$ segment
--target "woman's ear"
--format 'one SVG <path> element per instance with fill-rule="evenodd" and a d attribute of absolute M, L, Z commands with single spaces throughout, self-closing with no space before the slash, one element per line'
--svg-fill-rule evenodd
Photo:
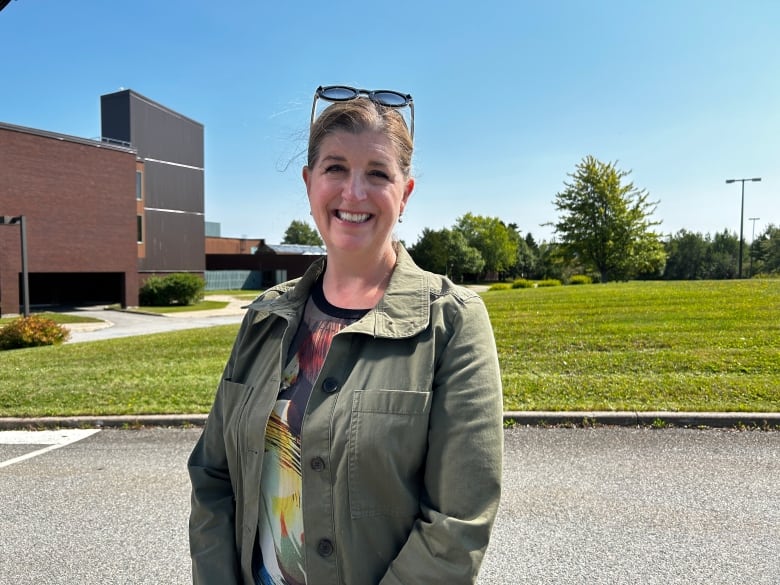
<path fill-rule="evenodd" d="M 409 178 L 407 181 L 402 198 L 401 213 L 403 211 L 407 203 L 409 198 L 414 190 L 415 182 L 413 178 Z"/>

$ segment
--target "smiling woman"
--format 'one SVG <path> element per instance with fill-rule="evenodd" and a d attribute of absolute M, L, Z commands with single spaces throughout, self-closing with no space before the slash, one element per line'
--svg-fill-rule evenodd
<path fill-rule="evenodd" d="M 312 166 L 304 167 L 303 174 L 314 219 L 328 250 L 329 269 L 326 273 L 324 283 L 326 294 L 336 305 L 360 309 L 373 307 L 381 296 L 396 260 L 396 254 L 392 244 L 392 231 L 412 192 L 414 181 L 403 174 L 394 156 L 391 141 L 379 131 L 369 131 L 353 134 L 341 131 L 328 135 L 319 148 L 320 156 Z"/>
<path fill-rule="evenodd" d="M 393 240 L 393 231 L 415 187 L 411 176 L 412 136 L 399 110 L 412 104 L 411 95 L 332 86 L 316 90 L 313 117 L 319 99 L 333 102 L 311 125 L 307 164 L 302 171 L 314 220 L 327 247 L 327 257 L 314 263 L 302 278 L 274 287 L 249 306 L 221 380 L 205 429 L 188 464 L 193 488 L 190 535 L 194 583 L 250 583 L 398 585 L 405 583 L 462 585 L 474 583 L 490 536 L 500 494 L 503 437 L 501 380 L 493 334 L 485 306 L 477 294 L 416 266 L 402 245 Z"/>

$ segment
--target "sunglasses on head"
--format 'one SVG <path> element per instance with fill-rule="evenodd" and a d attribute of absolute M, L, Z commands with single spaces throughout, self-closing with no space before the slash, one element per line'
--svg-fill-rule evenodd
<path fill-rule="evenodd" d="M 414 107 L 413 100 L 411 95 L 391 90 L 372 90 L 360 89 L 347 86 L 334 85 L 332 86 L 319 86 L 315 92 L 311 116 L 311 124 L 313 125 L 315 117 L 316 105 L 319 99 L 331 102 L 344 102 L 363 97 L 385 107 L 396 109 L 409 106 L 411 119 L 410 128 L 410 137 L 414 139 Z"/>

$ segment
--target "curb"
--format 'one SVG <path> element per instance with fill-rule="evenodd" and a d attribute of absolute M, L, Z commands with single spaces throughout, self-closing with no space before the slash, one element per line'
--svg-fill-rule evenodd
<path fill-rule="evenodd" d="M 538 426 L 580 426 L 584 427 L 603 426 L 635 426 L 703 428 L 756 428 L 768 430 L 780 430 L 780 412 L 768 413 L 734 412 L 699 412 L 635 411 L 508 411 L 503 414 L 505 425 Z M 70 417 L 0 417 L 0 430 L 34 430 L 58 428 L 133 428 L 153 426 L 204 426 L 207 414 L 161 415 L 76 416 Z"/>
<path fill-rule="evenodd" d="M 134 428 L 150 426 L 204 426 L 207 415 L 203 414 L 190 414 L 188 415 L 130 415 L 100 416 L 46 417 L 17 418 L 13 417 L 0 417 L 0 430 L 37 430 L 59 428 Z"/>
<path fill-rule="evenodd" d="M 683 412 L 661 411 L 570 411 L 566 412 L 554 411 L 510 411 L 504 413 L 504 422 L 511 421 L 519 425 L 542 426 L 572 425 L 581 426 L 599 426 L 603 425 L 620 426 L 650 426 L 662 428 L 666 426 L 696 428 L 759 428 L 780 430 L 780 413 L 726 412 Z"/>

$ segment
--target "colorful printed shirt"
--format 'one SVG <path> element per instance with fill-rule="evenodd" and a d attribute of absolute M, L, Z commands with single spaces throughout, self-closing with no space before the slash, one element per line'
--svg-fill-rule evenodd
<path fill-rule="evenodd" d="M 332 340 L 335 334 L 364 315 L 367 310 L 347 310 L 333 306 L 324 298 L 321 279 L 314 287 L 305 309 L 302 321 L 289 350 L 287 364 L 283 372 L 280 393 L 267 425 L 261 484 L 261 509 L 258 541 L 262 559 L 255 575 L 255 583 L 263 585 L 306 585 L 302 507 L 301 431 L 304 413 L 314 383 L 323 365 Z"/>

